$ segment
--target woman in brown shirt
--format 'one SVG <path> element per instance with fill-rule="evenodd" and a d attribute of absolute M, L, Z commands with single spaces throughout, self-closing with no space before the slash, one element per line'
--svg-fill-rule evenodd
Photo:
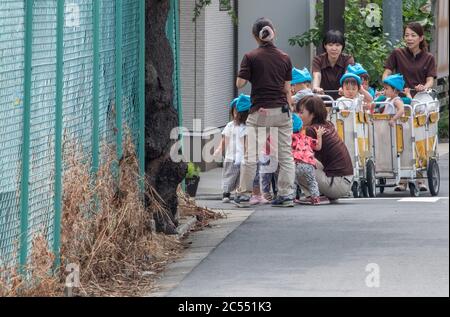
<path fill-rule="evenodd" d="M 278 196 L 272 203 L 272 207 L 293 207 L 295 166 L 291 151 L 292 120 L 290 110 L 291 93 L 290 92 L 292 76 L 292 62 L 288 55 L 276 47 L 274 43 L 275 35 L 275 29 L 272 22 L 266 18 L 260 18 L 254 23 L 252 33 L 259 47 L 244 55 L 236 83 L 238 89 L 243 88 L 248 82 L 252 87 L 251 98 L 252 106 L 246 123 L 247 127 L 246 146 L 244 162 L 241 164 L 240 183 L 234 202 L 238 207 L 249 207 L 250 195 L 253 188 L 253 182 L 257 168 L 256 159 L 267 139 L 267 135 L 260 136 L 259 133 L 269 131 L 271 136 L 277 134 L 277 142 L 279 169 L 278 184 Z"/>
<path fill-rule="evenodd" d="M 385 62 L 385 70 L 383 75 L 383 79 L 394 73 L 399 73 L 403 75 L 406 83 L 405 87 L 420 92 L 425 91 L 433 87 L 437 72 L 435 59 L 433 55 L 428 52 L 428 46 L 424 36 L 424 30 L 420 23 L 412 22 L 405 27 L 404 34 L 404 40 L 407 46 L 403 48 L 398 48 L 393 51 Z"/>
<path fill-rule="evenodd" d="M 411 22 L 404 28 L 404 40 L 407 46 L 403 48 L 398 48 L 393 51 L 385 62 L 385 70 L 383 76 L 384 79 L 394 73 L 399 73 L 403 75 L 405 80 L 405 92 L 411 91 L 413 97 L 416 93 L 425 91 L 433 87 L 435 78 L 437 77 L 437 70 L 434 56 L 428 52 L 428 45 L 424 36 L 424 30 L 421 24 L 416 22 Z M 406 191 L 406 182 L 402 182 L 393 190 L 398 191 Z M 428 189 L 423 181 L 419 181 L 418 184 L 420 191 L 427 191 Z"/>
<path fill-rule="evenodd" d="M 310 96 L 303 99 L 300 106 L 300 113 L 307 135 L 313 138 L 317 138 L 316 129 L 323 127 L 325 132 L 322 138 L 322 146 L 321 150 L 315 152 L 315 156 L 318 162 L 315 176 L 319 186 L 320 193 L 329 199 L 337 199 L 344 196 L 350 192 L 353 181 L 353 167 L 350 155 L 345 145 L 339 137 L 333 124 L 327 120 L 327 111 L 324 103 L 320 97 Z M 306 179 L 300 178 L 300 185 L 308 197 Z"/>
<path fill-rule="evenodd" d="M 326 33 L 323 43 L 323 48 L 326 52 L 317 56 L 313 60 L 312 70 L 313 76 L 313 91 L 322 94 L 326 91 L 335 91 L 326 93 L 335 99 L 339 98 L 338 91 L 340 87 L 340 79 L 345 73 L 348 65 L 352 65 L 355 63 L 353 56 L 342 53 L 345 47 L 345 36 L 339 31 L 335 30 L 331 30 Z"/>

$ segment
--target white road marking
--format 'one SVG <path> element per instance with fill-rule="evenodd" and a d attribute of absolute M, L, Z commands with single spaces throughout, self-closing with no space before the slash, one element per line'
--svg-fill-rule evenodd
<path fill-rule="evenodd" d="M 393 197 L 376 197 L 374 198 L 343 198 L 339 200 L 342 201 L 367 201 L 382 200 L 386 200 L 402 202 L 436 202 L 440 200 L 449 200 L 449 197 L 417 197 L 419 198 L 411 197 L 407 198 Z"/>
<path fill-rule="evenodd" d="M 440 200 L 442 198 L 438 197 L 412 197 L 408 198 L 403 198 L 397 201 L 402 202 L 421 202 L 434 203 Z"/>

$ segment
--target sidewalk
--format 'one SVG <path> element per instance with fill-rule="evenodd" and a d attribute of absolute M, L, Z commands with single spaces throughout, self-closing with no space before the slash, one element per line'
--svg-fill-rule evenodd
<path fill-rule="evenodd" d="M 214 199 L 214 200 L 222 198 L 222 168 L 216 168 L 209 171 L 200 174 L 200 181 L 197 193 L 197 199 L 200 200 L 202 199 L 207 200 Z M 438 144 L 438 152 L 440 156 L 445 155 L 449 153 L 449 143 Z"/>

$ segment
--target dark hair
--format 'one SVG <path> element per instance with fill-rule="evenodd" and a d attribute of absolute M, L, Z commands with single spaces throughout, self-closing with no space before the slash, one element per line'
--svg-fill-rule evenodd
<path fill-rule="evenodd" d="M 323 101 L 320 97 L 314 96 L 310 96 L 303 98 L 297 105 L 301 108 L 298 110 L 305 109 L 309 111 L 314 117 L 312 121 L 312 124 L 322 124 L 326 123 L 328 114 L 328 112 Z"/>
<path fill-rule="evenodd" d="M 230 115 L 234 122 L 238 124 L 245 124 L 247 120 L 249 112 L 250 111 L 238 112 L 235 105 L 231 106 Z M 236 118 L 234 118 L 234 111 L 236 111 Z"/>
<path fill-rule="evenodd" d="M 405 35 L 406 31 L 407 28 L 411 30 L 420 36 L 424 36 L 424 29 L 422 25 L 420 23 L 416 22 L 409 22 L 404 29 L 404 31 L 403 35 Z M 425 51 L 426 53 L 428 50 L 428 44 L 425 38 L 426 37 L 424 37 L 419 46 L 421 50 Z"/>
<path fill-rule="evenodd" d="M 342 45 L 344 50 L 345 48 L 345 38 L 343 34 L 343 33 L 338 30 L 328 30 L 330 31 L 326 32 L 323 42 L 323 49 L 326 50 L 325 47 L 325 45 L 332 43 L 338 43 Z"/>
<path fill-rule="evenodd" d="M 271 34 L 267 31 L 268 30 L 264 31 L 263 36 L 264 37 L 260 38 L 260 33 L 263 28 L 267 26 L 271 27 L 273 31 L 274 29 L 274 27 L 272 22 L 270 19 L 263 17 L 258 19 L 257 19 L 253 25 L 252 30 L 254 37 L 260 40 L 263 40 L 269 36 Z"/>
<path fill-rule="evenodd" d="M 358 86 L 359 89 L 360 87 L 360 85 L 355 78 L 346 78 L 343 82 L 342 86 L 347 85 L 345 84 L 352 86 L 356 86 L 354 85 Z"/>
<path fill-rule="evenodd" d="M 295 111 L 296 113 L 300 113 L 302 108 L 303 108 L 303 104 L 307 98 L 312 97 L 310 96 L 306 96 L 302 98 L 296 102 L 295 107 Z"/>
<path fill-rule="evenodd" d="M 369 74 L 365 73 L 360 75 L 359 75 L 362 80 L 366 80 L 369 81 L 370 79 L 370 78 Z"/>

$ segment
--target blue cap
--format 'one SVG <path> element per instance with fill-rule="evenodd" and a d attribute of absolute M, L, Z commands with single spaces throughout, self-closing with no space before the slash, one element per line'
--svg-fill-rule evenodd
<path fill-rule="evenodd" d="M 403 91 L 405 85 L 405 81 L 402 74 L 395 74 L 387 77 L 383 80 L 383 83 L 387 84 L 399 91 Z"/>
<path fill-rule="evenodd" d="M 374 99 L 376 94 L 375 89 L 373 87 L 369 87 L 368 90 L 369 93 L 372 97 Z"/>
<path fill-rule="evenodd" d="M 294 67 L 292 70 L 292 79 L 291 84 L 293 85 L 302 83 L 307 82 L 311 82 L 312 80 L 311 74 L 307 68 L 305 68 L 301 70 Z"/>
<path fill-rule="evenodd" d="M 362 82 L 361 78 L 357 75 L 353 73 L 346 73 L 341 77 L 340 81 L 340 85 L 342 86 L 345 80 L 351 78 L 355 79 L 357 82 L 359 86 L 360 84 L 361 86 Z"/>
<path fill-rule="evenodd" d="M 401 97 L 402 100 L 404 104 L 409 105 L 411 105 L 412 101 L 411 98 L 407 97 Z"/>
<path fill-rule="evenodd" d="M 359 76 L 366 74 L 368 74 L 367 70 L 364 69 L 361 64 L 357 63 L 353 65 L 348 65 L 347 70 L 347 72 L 355 74 Z"/>
<path fill-rule="evenodd" d="M 249 95 L 241 94 L 240 96 L 234 99 L 230 105 L 231 107 L 235 106 L 237 111 L 240 112 L 242 112 L 249 111 L 252 105 L 250 96 Z"/>
<path fill-rule="evenodd" d="M 293 125 L 293 132 L 295 133 L 299 132 L 302 128 L 303 126 L 303 122 L 301 118 L 300 118 L 298 114 L 294 113 L 292 113 Z"/>

